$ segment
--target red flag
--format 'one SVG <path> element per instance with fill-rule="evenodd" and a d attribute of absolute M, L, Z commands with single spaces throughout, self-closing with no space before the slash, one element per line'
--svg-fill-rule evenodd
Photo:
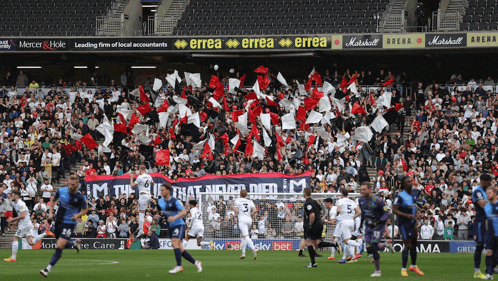
<path fill-rule="evenodd" d="M 270 112 L 270 114 L 271 120 L 273 125 L 277 126 L 281 123 L 279 123 L 279 118 L 278 114 Z"/>
<path fill-rule="evenodd" d="M 83 144 L 84 144 L 91 150 L 98 147 L 99 146 L 97 142 L 96 143 L 90 134 L 91 133 L 87 133 L 87 134 L 83 136 L 80 140 Z"/>
<path fill-rule="evenodd" d="M 283 158 L 280 152 L 280 148 L 277 148 L 278 161 L 282 160 Z"/>
<path fill-rule="evenodd" d="M 305 108 L 304 108 L 301 106 L 299 106 L 296 116 L 296 120 L 304 120 L 306 117 L 306 112 Z"/>
<path fill-rule="evenodd" d="M 81 142 L 82 141 L 77 140 L 76 142 L 75 140 L 75 145 L 78 151 L 81 150 L 82 150 L 83 146 Z"/>
<path fill-rule="evenodd" d="M 234 147 L 233 150 L 235 153 L 237 151 L 241 144 L 241 141 L 239 136 L 239 140 L 238 138 L 237 142 Z"/>
<path fill-rule="evenodd" d="M 142 115 L 143 116 L 147 113 L 151 111 L 152 109 L 149 103 L 145 103 L 147 104 L 144 104 L 136 108 Z"/>
<path fill-rule="evenodd" d="M 187 112 L 186 112 L 184 117 L 180 119 L 180 122 L 183 123 L 187 124 L 188 120 L 187 116 Z"/>
<path fill-rule="evenodd" d="M 213 75 L 212 75 L 210 80 L 209 87 L 210 88 L 214 89 L 220 85 L 222 85 L 222 84 L 218 77 Z"/>
<path fill-rule="evenodd" d="M 282 137 L 280 135 L 276 134 L 275 135 L 277 139 L 277 147 L 281 147 L 285 146 L 285 142 L 284 144 Z"/>
<path fill-rule="evenodd" d="M 122 124 L 126 124 L 126 121 L 124 117 L 121 113 L 118 113 L 118 115 Z"/>
<path fill-rule="evenodd" d="M 252 92 L 248 94 L 243 97 L 247 100 L 256 100 L 258 99 L 256 93 L 254 92 Z"/>
<path fill-rule="evenodd" d="M 156 146 L 160 144 L 161 143 L 161 139 L 160 139 L 159 135 L 157 135 L 155 140 L 154 141 L 154 145 Z"/>
<path fill-rule="evenodd" d="M 169 165 L 170 163 L 170 153 L 169 149 L 161 149 L 156 152 L 155 164 L 159 166 L 164 165 Z"/>
<path fill-rule="evenodd" d="M 316 85 L 315 86 L 315 87 L 312 92 L 312 98 L 318 101 L 323 97 L 324 97 L 324 93 L 317 90 Z"/>
<path fill-rule="evenodd" d="M 274 106 L 278 108 L 278 106 L 279 106 L 277 102 L 271 100 L 267 97 L 265 97 L 265 98 L 267 102 L 268 106 Z"/>
<path fill-rule="evenodd" d="M 232 121 L 234 122 L 238 122 L 238 117 L 244 113 L 244 111 L 242 110 L 236 110 L 232 112 L 231 113 Z"/>
<path fill-rule="evenodd" d="M 206 158 L 210 161 L 213 160 L 213 154 L 209 145 L 207 141 L 204 146 L 203 152 L 201 154 L 201 158 Z"/>
<path fill-rule="evenodd" d="M 181 98 L 186 99 L 188 99 L 186 95 L 185 94 L 186 88 L 187 88 L 185 85 L 182 91 Z"/>
<path fill-rule="evenodd" d="M 238 88 L 241 89 L 242 89 L 245 81 L 246 76 L 245 74 L 239 79 L 240 83 Z"/>
<path fill-rule="evenodd" d="M 176 136 L 174 131 L 174 127 L 175 126 L 171 127 L 168 131 L 171 138 L 172 139 L 176 141 Z"/>
<path fill-rule="evenodd" d="M 286 143 L 290 143 L 291 139 L 292 141 L 290 134 L 286 139 L 285 141 Z"/>
<path fill-rule="evenodd" d="M 142 86 L 139 87 L 140 94 L 140 98 L 143 103 L 149 103 L 149 98 L 146 94 Z"/>
<path fill-rule="evenodd" d="M 375 101 L 372 94 L 370 93 L 369 97 L 370 95 L 370 102 L 372 106 L 373 104 L 377 102 Z"/>
<path fill-rule="evenodd" d="M 223 106 L 225 111 L 230 111 L 230 106 L 229 108 L 228 104 L 226 100 L 226 98 L 223 94 L 222 98 L 223 96 Z"/>
<path fill-rule="evenodd" d="M 311 88 L 313 79 L 312 78 L 311 76 L 308 81 L 305 85 L 304 87 L 306 91 L 309 91 Z"/>
<path fill-rule="evenodd" d="M 339 86 L 340 89 L 345 89 L 347 86 L 348 82 L 344 76 L 343 75 L 342 80 Z"/>
<path fill-rule="evenodd" d="M 255 73 L 266 74 L 268 73 L 268 68 L 266 68 L 262 65 L 259 67 L 254 71 Z"/>
<path fill-rule="evenodd" d="M 256 123 L 257 117 L 258 116 L 262 113 L 262 109 L 261 105 L 260 105 L 253 110 L 250 110 L 249 108 L 248 116 L 249 121 L 254 124 Z"/>
<path fill-rule="evenodd" d="M 166 112 L 169 107 L 168 99 L 165 99 L 162 106 L 157 110 L 158 113 L 162 112 Z"/>
<path fill-rule="evenodd" d="M 307 123 L 303 120 L 302 122 L 301 120 L 300 129 L 302 131 L 307 131 L 309 127 L 309 124 L 305 124 Z"/>
<path fill-rule="evenodd" d="M 318 102 L 318 100 L 311 98 L 304 98 L 305 110 L 306 111 L 308 111 L 315 108 L 317 106 Z"/>
<path fill-rule="evenodd" d="M 139 120 L 137 116 L 133 113 L 131 117 L 130 121 L 128 125 L 128 128 L 132 129 L 135 124 L 139 123 Z"/>
<path fill-rule="evenodd" d="M 362 113 L 360 114 L 365 114 L 367 113 L 365 109 L 356 102 L 353 105 L 352 110 L 351 108 L 351 113 L 353 114 L 357 114 Z"/>
<path fill-rule="evenodd" d="M 126 134 L 127 132 L 127 128 L 125 124 L 120 124 L 114 123 L 113 126 L 114 126 L 114 130 L 117 132 L 125 133 Z"/>
<path fill-rule="evenodd" d="M 79 150 L 81 149 L 79 149 L 75 146 L 71 144 L 69 144 L 67 145 L 71 152 L 75 152 Z M 81 142 L 78 141 L 80 144 L 81 146 Z"/>
<path fill-rule="evenodd" d="M 253 151 L 253 147 L 251 141 L 251 139 L 249 138 L 247 138 L 247 142 L 245 151 L 245 155 L 251 155 L 252 157 Z"/>
<path fill-rule="evenodd" d="M 230 149 L 229 142 L 229 138 L 227 134 L 228 133 L 224 133 L 223 135 L 218 138 L 222 140 L 224 144 L 224 148 L 225 152 L 224 151 L 225 156 L 228 156 Z"/>
<path fill-rule="evenodd" d="M 381 83 L 380 86 L 380 87 L 384 87 L 387 86 L 392 85 L 394 80 L 392 76 L 391 78 L 386 81 L 385 83 Z"/>
<path fill-rule="evenodd" d="M 308 165 L 309 164 L 309 160 L 307 156 L 307 155 L 306 151 L 304 154 L 303 163 L 304 165 Z"/>
<path fill-rule="evenodd" d="M 311 135 L 308 141 L 307 150 L 308 150 L 310 146 L 314 144 L 316 140 L 316 136 L 312 135 Z"/>
<path fill-rule="evenodd" d="M 260 89 L 265 90 L 266 90 L 269 84 L 270 84 L 270 80 L 268 76 L 268 74 L 264 75 L 266 76 L 262 76 L 258 75 L 257 78 L 259 85 Z"/>
<path fill-rule="evenodd" d="M 311 76 L 310 78 L 312 78 L 318 85 L 322 86 L 323 84 L 322 78 L 321 77 L 319 73 L 315 71 Z"/>
<path fill-rule="evenodd" d="M 201 120 L 204 121 L 206 120 L 208 116 L 207 117 L 207 113 L 203 112 L 199 114 Z"/>
<path fill-rule="evenodd" d="M 356 74 L 354 74 L 351 78 L 347 84 L 347 86 L 348 86 L 356 82 Z"/>
<path fill-rule="evenodd" d="M 398 111 L 403 108 L 403 104 L 399 103 L 395 103 L 395 110 Z"/>
<path fill-rule="evenodd" d="M 86 175 L 88 176 L 92 175 L 96 175 L 97 173 L 96 169 L 90 168 L 92 169 L 87 169 L 85 172 Z"/>
<path fill-rule="evenodd" d="M 258 129 L 256 125 L 257 124 L 253 124 L 252 128 L 248 137 L 248 138 L 252 138 L 251 137 L 253 134 L 257 141 L 261 140 L 260 139 L 260 134 Z"/>

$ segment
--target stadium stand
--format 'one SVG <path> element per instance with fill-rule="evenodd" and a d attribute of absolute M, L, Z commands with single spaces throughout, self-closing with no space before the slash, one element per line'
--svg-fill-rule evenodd
<path fill-rule="evenodd" d="M 336 0 L 330 1 L 298 0 L 251 0 L 247 1 L 237 0 L 228 2 L 221 0 L 202 1 L 198 0 L 192 0 L 186 10 L 173 33 L 177 35 L 235 35 L 258 34 L 310 34 L 333 33 L 362 33 L 375 32 L 376 26 L 373 16 L 376 13 L 384 11 L 389 1 L 385 0 L 377 1 L 354 1 Z"/>
<path fill-rule="evenodd" d="M 496 8 L 498 5 L 498 0 L 488 0 L 484 1 L 480 0 L 470 0 L 469 5 L 463 18 L 463 22 L 461 23 L 460 28 L 463 31 L 474 31 L 497 30 L 498 28 L 498 12 Z"/>
<path fill-rule="evenodd" d="M 104 0 L 60 1 L 50 0 L 28 1 L 22 1 L 0 1 L 0 8 L 2 11 L 2 16 L 0 20 L 0 32 L 2 36 L 87 36 L 95 34 L 95 17 L 106 14 L 113 0 Z"/>

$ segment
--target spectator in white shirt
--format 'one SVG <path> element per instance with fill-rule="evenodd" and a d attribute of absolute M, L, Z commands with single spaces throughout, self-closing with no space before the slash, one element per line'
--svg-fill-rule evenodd
<path fill-rule="evenodd" d="M 44 199 L 42 198 L 40 198 L 39 201 L 39 203 L 35 204 L 34 209 L 35 211 L 39 209 L 44 211 L 42 212 L 45 212 L 47 208 L 47 207 L 44 203 Z"/>
<path fill-rule="evenodd" d="M 458 239 L 462 240 L 466 240 L 468 237 L 468 224 L 471 220 L 470 216 L 463 210 L 462 211 L 460 215 L 457 219 L 458 229 Z"/>
<path fill-rule="evenodd" d="M 428 219 L 424 220 L 424 225 L 421 226 L 421 239 L 426 240 L 431 240 L 434 233 L 434 230 L 432 226 L 430 225 Z"/>
<path fill-rule="evenodd" d="M 44 201 L 49 201 L 51 196 L 51 192 L 54 190 L 52 185 L 50 184 L 49 183 L 49 179 L 47 178 L 44 179 L 44 183 L 40 188 L 41 193 L 42 191 L 42 198 L 44 198 Z"/>
<path fill-rule="evenodd" d="M 399 229 L 397 225 L 394 225 L 392 224 L 390 220 L 388 220 L 388 228 L 387 226 L 388 231 L 387 236 L 391 239 L 398 237 Z M 394 226 L 394 237 L 393 234 L 393 226 Z"/>

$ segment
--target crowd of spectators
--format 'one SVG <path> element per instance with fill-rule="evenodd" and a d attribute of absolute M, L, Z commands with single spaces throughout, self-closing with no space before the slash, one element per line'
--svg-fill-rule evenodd
<path fill-rule="evenodd" d="M 192 178 L 208 174 L 226 174 L 276 172 L 295 175 L 311 170 L 311 186 L 315 192 L 336 192 L 343 187 L 356 192 L 360 182 L 374 179 L 375 191 L 388 201 L 396 195 L 399 176 L 413 175 L 415 188 L 419 193 L 419 206 L 426 212 L 424 217 L 433 228 L 432 238 L 440 236 L 441 228 L 452 226 L 459 239 L 472 234 L 473 205 L 469 202 L 471 190 L 478 184 L 478 176 L 484 172 L 498 176 L 498 164 L 496 140 L 498 100 L 493 91 L 487 91 L 473 79 L 464 82 L 460 75 L 451 78 L 455 86 L 445 87 L 440 84 L 416 84 L 410 98 L 409 81 L 405 73 L 394 76 L 391 72 L 347 71 L 342 75 L 323 71 L 322 79 L 336 87 L 344 80 L 356 79 L 358 94 L 338 89 L 334 98 L 344 101 L 344 111 L 333 105 L 331 119 L 301 127 L 304 120 L 297 120 L 297 129 L 281 131 L 281 123 L 268 132 L 272 142 L 262 160 L 245 153 L 247 144 L 257 140 L 241 133 L 238 149 L 234 151 L 224 143 L 224 135 L 231 139 L 238 134 L 232 115 L 233 111 L 255 109 L 244 96 L 252 90 L 246 88 L 228 92 L 228 79 L 242 76 L 233 70 L 220 78 L 225 90 L 226 105 L 215 109 L 209 99 L 212 95 L 207 81 L 199 88 L 189 88 L 185 79 L 173 87 L 163 80 L 163 88 L 155 93 L 148 84 L 145 88 L 153 110 L 143 115 L 134 109 L 145 103 L 142 98 L 130 94 L 129 90 L 112 85 L 103 87 L 84 83 L 73 83 L 71 88 L 62 80 L 47 92 L 40 90 L 39 84 L 21 71 L 16 80 L 9 73 L 0 92 L 0 179 L 5 203 L 10 191 L 19 189 L 40 228 L 45 226 L 46 211 L 41 212 L 60 180 L 76 165 L 82 164 L 76 173 L 80 178 L 82 192 L 86 192 L 83 179 L 89 174 L 106 175 L 121 175 L 137 171 L 139 164 L 146 163 L 149 173 L 157 172 L 173 178 Z M 95 204 L 86 221 L 78 222 L 77 235 L 121 237 L 131 234 L 136 220 L 136 206 L 134 198 L 122 198 L 88 198 Z M 262 204 L 251 235 L 261 237 L 288 237 L 300 232 L 298 204 L 275 209 Z M 280 117 L 293 110 L 284 100 L 303 105 L 305 98 L 313 97 L 312 91 L 300 92 L 300 84 L 308 80 L 294 79 L 284 88 L 271 73 L 267 76 L 270 83 L 264 92 L 280 105 L 273 106 L 264 98 L 259 99 L 262 111 L 273 113 Z M 107 119 L 115 123 L 123 123 L 117 107 L 133 110 L 139 124 L 147 125 L 149 129 L 135 134 L 128 127 L 128 134 L 114 132 L 113 139 L 108 148 L 89 149 L 79 141 L 77 136 L 89 134 L 98 142 L 106 138 L 96 129 Z M 370 125 L 376 116 L 389 113 L 389 107 L 375 103 L 386 91 L 392 92 L 390 107 L 401 103 L 404 108 L 387 120 L 390 124 L 380 134 L 373 130 L 374 137 L 367 143 L 337 135 L 353 134 L 357 127 Z M 157 109 L 162 106 L 157 101 L 166 99 L 170 107 L 174 107 L 182 98 L 186 99 L 189 110 L 202 116 L 199 127 L 184 121 L 177 111 L 172 111 L 165 124 L 160 124 Z M 208 235 L 219 236 L 224 232 L 237 230 L 225 227 L 234 221 L 229 203 L 225 211 L 209 221 Z M 210 135 L 215 137 L 215 147 L 212 151 L 213 159 L 192 147 Z M 171 154 L 170 166 L 156 166 L 152 159 L 158 149 L 169 149 Z M 317 137 L 315 143 L 308 143 L 311 135 L 317 128 L 323 128 L 328 137 Z M 147 215 L 163 229 L 167 228 L 152 207 Z M 277 213 L 277 225 L 264 224 L 257 221 Z M 0 215 L 6 218 L 13 209 L 2 203 Z M 350 108 L 355 102 L 367 112 L 352 114 Z M 368 175 L 367 167 L 375 167 L 376 175 Z M 395 81 L 392 86 L 378 87 L 391 79 Z M 256 116 L 258 133 L 263 135 L 262 126 Z M 389 127 L 399 130 L 394 136 L 389 133 Z M 483 85 L 495 85 L 489 77 Z M 438 222 L 439 217 L 444 221 L 442 226 Z M 26 90 L 18 95 L 20 88 Z M 2 230 L 9 227 L 3 223 Z"/>

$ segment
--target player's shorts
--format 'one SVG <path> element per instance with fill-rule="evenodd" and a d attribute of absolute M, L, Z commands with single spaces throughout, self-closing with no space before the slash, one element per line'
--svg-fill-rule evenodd
<path fill-rule="evenodd" d="M 240 220 L 239 223 L 239 229 L 242 236 L 248 236 L 249 234 L 249 230 L 252 229 L 252 221 L 248 220 Z"/>
<path fill-rule="evenodd" d="M 341 223 L 339 220 L 336 225 L 333 233 L 333 237 L 341 238 Z"/>
<path fill-rule="evenodd" d="M 306 231 L 304 233 L 304 239 L 317 240 L 322 238 L 323 226 L 323 225 L 321 222 L 311 227 Z"/>
<path fill-rule="evenodd" d="M 355 221 L 355 231 L 353 233 L 354 236 L 362 236 L 365 232 L 365 225 L 360 226 L 360 222 Z"/>
<path fill-rule="evenodd" d="M 344 220 L 336 227 L 337 231 L 334 231 L 334 237 L 342 237 L 343 240 L 350 239 L 354 230 L 354 221 L 352 220 Z M 336 235 L 337 233 L 338 235 L 338 236 Z"/>
<path fill-rule="evenodd" d="M 179 225 L 177 225 L 170 228 L 170 237 L 171 239 L 175 238 L 182 239 L 185 237 L 185 225 L 183 224 Z"/>
<path fill-rule="evenodd" d="M 488 231 L 485 236 L 485 249 L 494 251 L 498 250 L 498 238 Z"/>
<path fill-rule="evenodd" d="M 478 243 L 482 243 L 486 242 L 486 222 L 484 221 L 476 221 L 474 227 L 475 225 L 476 233 L 475 242 Z"/>
<path fill-rule="evenodd" d="M 379 243 L 383 236 L 383 235 L 385 228 L 385 224 L 382 224 L 374 227 L 366 226 L 365 231 L 365 236 L 364 234 L 365 241 L 367 244 L 374 243 Z"/>
<path fill-rule="evenodd" d="M 204 226 L 202 225 L 194 224 L 188 232 L 188 235 L 191 237 L 203 237 L 204 230 Z"/>
<path fill-rule="evenodd" d="M 25 238 L 31 236 L 33 236 L 33 232 L 34 228 L 33 224 L 30 221 L 29 224 L 20 225 L 15 234 L 15 237 L 21 238 Z"/>
<path fill-rule="evenodd" d="M 5 212 L 4 215 L 5 218 L 12 218 L 13 216 L 13 212 L 11 211 L 7 211 L 9 212 Z"/>
<path fill-rule="evenodd" d="M 417 237 L 417 234 L 413 225 L 412 226 L 404 225 L 398 225 L 402 240 L 412 239 Z"/>
<path fill-rule="evenodd" d="M 138 202 L 138 207 L 139 211 L 144 211 L 147 209 L 149 202 L 150 204 L 151 199 L 151 195 L 149 194 L 140 194 L 140 196 Z"/>
<path fill-rule="evenodd" d="M 61 238 L 64 239 L 69 240 L 73 234 L 76 225 L 74 224 L 56 223 L 55 225 L 54 234 L 56 238 L 57 239 Z"/>

